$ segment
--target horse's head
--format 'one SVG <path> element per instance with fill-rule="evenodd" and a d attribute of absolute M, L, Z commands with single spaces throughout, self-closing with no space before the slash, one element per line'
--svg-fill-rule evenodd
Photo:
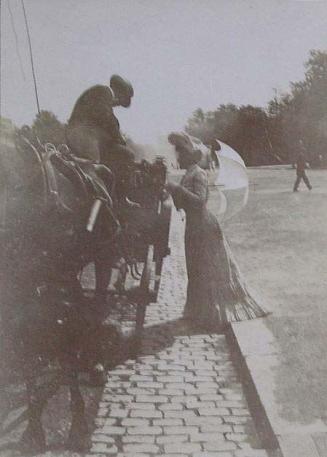
<path fill-rule="evenodd" d="M 154 206 L 158 200 L 162 198 L 164 186 L 166 179 L 166 166 L 162 157 L 157 157 L 155 161 L 151 163 L 146 160 L 143 160 L 139 163 L 134 163 L 130 170 L 128 186 L 128 196 L 134 201 L 146 206 Z"/>

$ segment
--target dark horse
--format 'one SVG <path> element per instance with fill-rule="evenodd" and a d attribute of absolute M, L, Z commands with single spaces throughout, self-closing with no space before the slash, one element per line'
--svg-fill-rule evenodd
<path fill-rule="evenodd" d="M 37 148 L 27 141 L 21 140 L 15 143 L 8 141 L 0 145 L 0 319 L 0 385 L 24 380 L 28 401 L 27 418 L 28 424 L 21 440 L 21 448 L 26 452 L 42 452 L 46 445 L 41 420 L 41 415 L 48 399 L 62 383 L 69 384 L 72 418 L 67 445 L 70 449 L 85 450 L 88 446 L 87 426 L 84 413 L 84 402 L 79 388 L 78 373 L 83 370 L 90 371 L 97 367 L 102 368 L 107 357 L 113 354 L 116 345 L 122 342 L 115 328 L 103 325 L 97 301 L 91 302 L 85 298 L 77 276 L 88 262 L 95 262 L 99 296 L 103 295 L 108 285 L 111 267 L 119 257 L 138 258 L 138 250 L 131 251 L 128 247 L 128 241 L 132 241 L 134 248 L 151 243 L 160 245 L 155 238 L 161 233 L 157 226 L 162 222 L 146 209 L 154 206 L 165 178 L 165 168 L 160 161 L 151 165 L 146 162 L 136 165 L 125 177 L 131 198 L 139 202 L 141 207 L 133 210 L 122 208 L 117 212 L 108 193 L 105 167 L 99 166 L 93 170 L 84 170 L 66 153 L 59 154 L 52 146 Z M 39 375 L 56 361 L 61 369 L 61 378 L 55 377 L 45 386 L 38 386 Z M 87 230 L 95 200 L 101 201 L 102 207 L 93 228 Z M 103 179 L 94 177 L 94 171 Z M 134 234 L 139 237 L 136 244 Z M 119 223 L 115 215 L 119 213 Z"/>
<path fill-rule="evenodd" d="M 84 403 L 79 387 L 78 372 L 102 365 L 109 346 L 117 342 L 118 335 L 112 327 L 103 326 L 94 304 L 87 301 L 77 278 L 83 266 L 92 261 L 99 261 L 104 269 L 111 266 L 113 257 L 117 252 L 119 224 L 114 214 L 110 198 L 100 180 L 97 184 L 88 179 L 79 167 L 50 148 L 40 151 L 31 144 L 24 142 L 19 145 L 9 141 L 1 143 L 0 166 L 0 246 L 1 250 L 0 267 L 0 386 L 18 379 L 25 382 L 28 401 L 27 427 L 22 437 L 21 446 L 25 453 L 30 452 L 35 453 L 44 451 L 46 443 L 41 421 L 41 414 L 47 400 L 63 382 L 68 384 L 70 389 L 72 420 L 67 446 L 75 450 L 87 449 L 88 443 L 87 425 L 84 414 Z M 40 375 L 54 361 L 58 362 L 62 373 L 61 379 L 55 378 L 43 389 L 36 385 Z M 95 198 L 101 200 L 103 206 L 93 230 L 85 230 Z"/>

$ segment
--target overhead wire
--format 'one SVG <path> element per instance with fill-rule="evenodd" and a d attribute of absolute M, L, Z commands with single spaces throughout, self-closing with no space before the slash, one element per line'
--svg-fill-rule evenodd
<path fill-rule="evenodd" d="M 17 55 L 20 66 L 21 72 L 24 80 L 26 80 L 25 73 L 21 56 L 19 47 L 19 43 L 18 36 L 16 30 L 14 18 L 10 2 L 10 0 L 7 0 L 7 4 L 9 12 L 11 25 L 13 32 L 15 40 L 16 53 Z"/>
<path fill-rule="evenodd" d="M 25 24 L 27 35 L 29 47 L 32 72 L 34 84 L 35 93 L 37 108 L 39 114 L 40 116 L 40 107 L 38 93 L 36 76 L 35 72 L 33 56 L 31 39 L 29 27 L 27 17 L 24 1 L 25 0 L 21 0 L 22 7 L 24 16 Z"/>
<path fill-rule="evenodd" d="M 2 0 L 0 0 L 0 130 L 2 125 L 1 121 L 2 105 L 2 83 L 1 85 L 2 79 Z M 1 135 L 1 130 L 0 133 Z"/>

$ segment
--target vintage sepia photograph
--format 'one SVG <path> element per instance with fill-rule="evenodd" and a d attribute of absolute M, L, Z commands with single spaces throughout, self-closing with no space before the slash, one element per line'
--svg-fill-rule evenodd
<path fill-rule="evenodd" d="M 327 457 L 327 0 L 0 0 L 0 457 Z"/>

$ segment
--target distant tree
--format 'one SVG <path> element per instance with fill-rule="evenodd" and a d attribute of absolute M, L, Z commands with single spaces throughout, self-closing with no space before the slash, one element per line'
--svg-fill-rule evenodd
<path fill-rule="evenodd" d="M 290 161 L 294 162 L 297 155 L 299 140 L 302 140 L 307 150 L 308 158 L 312 165 L 318 165 L 320 161 L 327 162 L 327 53 L 320 51 L 311 51 L 309 58 L 305 65 L 306 70 L 304 80 L 299 82 L 291 83 L 291 89 L 290 93 L 283 96 L 276 103 L 276 112 L 272 112 L 271 116 L 277 122 L 280 138 L 280 142 Z M 273 101 L 271 101 L 269 107 L 273 111 Z"/>
<path fill-rule="evenodd" d="M 188 124 L 185 130 L 191 135 L 201 139 L 203 142 L 207 142 L 210 137 L 212 136 L 214 128 L 214 124 L 211 120 L 211 113 L 204 113 L 202 109 L 198 107 L 194 112 L 192 116 L 188 121 Z"/>
<path fill-rule="evenodd" d="M 199 107 L 188 120 L 185 130 L 205 142 L 214 137 L 218 138 L 234 147 L 242 156 L 248 165 L 254 165 L 280 163 L 291 163 L 295 161 L 298 152 L 299 140 L 303 141 L 308 153 L 308 159 L 312 165 L 324 163 L 327 165 L 327 52 L 312 50 L 305 65 L 305 76 L 303 80 L 290 84 L 290 91 L 279 96 L 276 94 L 269 102 L 266 108 L 257 107 L 250 105 L 238 107 L 232 104 L 221 105 L 214 111 L 205 112 Z"/>
<path fill-rule="evenodd" d="M 16 129 L 15 125 L 13 123 L 10 119 L 0 116 L 0 140 L 1 144 L 5 143 L 9 143 L 13 142 Z"/>
<path fill-rule="evenodd" d="M 155 158 L 156 156 L 156 152 L 154 148 L 149 145 L 145 145 L 136 143 L 132 140 L 132 138 L 126 135 L 124 135 L 124 136 L 126 140 L 126 145 L 131 149 L 134 154 L 135 161 L 138 162 L 145 160 L 152 162 Z"/>
<path fill-rule="evenodd" d="M 249 165 L 256 165 L 266 163 L 264 152 L 272 149 L 269 139 L 269 134 L 267 126 L 268 121 L 266 112 L 261 107 L 254 107 L 250 105 L 238 107 L 232 104 L 228 104 L 219 106 L 216 111 L 205 113 L 198 109 L 189 120 L 186 127 L 186 131 L 190 134 L 199 138 L 203 141 L 208 143 L 214 138 L 220 139 L 239 151 L 245 161 Z M 270 150 L 270 155 L 273 155 Z"/>
<path fill-rule="evenodd" d="M 33 121 L 32 128 L 33 132 L 40 140 L 43 143 L 49 142 L 58 145 L 66 142 L 65 131 L 65 125 L 61 123 L 53 113 L 49 111 L 42 110 L 40 114 L 37 114 L 35 120 Z"/>

